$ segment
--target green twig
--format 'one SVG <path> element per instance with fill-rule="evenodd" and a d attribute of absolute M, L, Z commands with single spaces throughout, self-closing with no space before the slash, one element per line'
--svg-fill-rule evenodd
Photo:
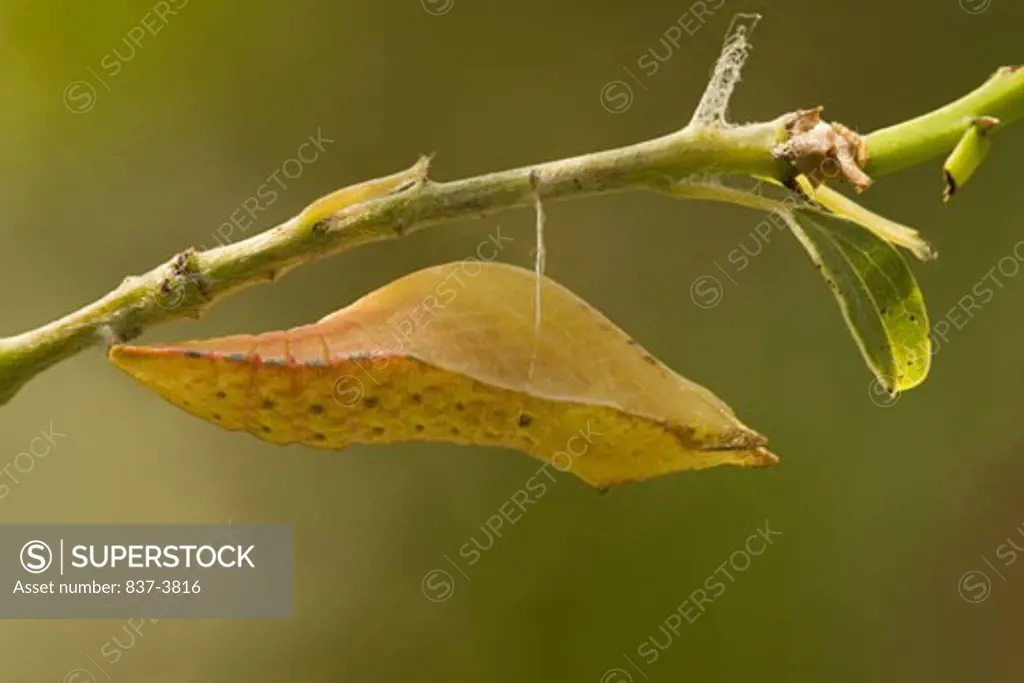
<path fill-rule="evenodd" d="M 864 139 L 867 150 L 867 173 L 877 176 L 885 175 L 945 154 L 952 150 L 977 117 L 993 117 L 1000 120 L 994 131 L 1024 116 L 1024 68 L 1007 66 L 1000 68 L 980 87 L 948 105 L 924 115 L 871 133 Z"/>

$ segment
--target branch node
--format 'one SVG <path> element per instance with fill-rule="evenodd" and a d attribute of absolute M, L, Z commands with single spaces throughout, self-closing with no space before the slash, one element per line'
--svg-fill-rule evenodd
<path fill-rule="evenodd" d="M 194 248 L 190 247 L 184 251 L 180 252 L 171 260 L 170 265 L 172 276 L 193 281 L 204 296 L 208 298 L 209 292 L 209 287 L 202 275 L 198 257 L 198 253 Z"/>
<path fill-rule="evenodd" d="M 823 107 L 819 106 L 809 109 L 799 110 L 788 115 L 784 120 L 787 139 L 774 146 L 773 156 L 791 164 L 798 173 L 807 176 L 816 187 L 820 183 L 820 174 L 830 162 L 838 167 L 836 175 L 851 183 L 859 193 L 865 190 L 874 182 L 863 170 L 867 160 L 867 152 L 864 140 L 858 133 L 839 123 L 830 123 L 822 120 L 820 115 Z M 831 178 L 832 173 L 824 172 Z"/>
<path fill-rule="evenodd" d="M 169 274 L 161 280 L 156 292 L 155 300 L 158 306 L 165 309 L 174 309 L 180 307 L 186 300 L 188 296 L 188 282 L 193 283 L 200 297 L 206 301 L 211 301 L 213 297 L 211 282 L 202 272 L 199 262 L 199 256 L 197 251 L 191 247 L 174 256 L 168 264 Z M 194 317 L 199 317 L 199 312 L 193 312 Z"/>

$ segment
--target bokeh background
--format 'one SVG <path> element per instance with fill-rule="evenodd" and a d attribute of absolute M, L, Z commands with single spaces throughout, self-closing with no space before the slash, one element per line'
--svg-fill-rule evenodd
<path fill-rule="evenodd" d="M 548 273 L 593 303 L 677 371 L 715 391 L 769 439 L 782 464 L 763 472 L 723 468 L 617 488 L 605 497 L 565 476 L 471 567 L 458 551 L 538 467 L 513 452 L 416 445 L 328 453 L 273 445 L 215 428 L 172 408 L 116 370 L 95 349 L 44 373 L 0 411 L 0 466 L 18 478 L 0 502 L 2 523 L 286 523 L 295 527 L 295 618 L 287 621 L 163 621 L 150 625 L 112 666 L 98 654 L 114 637 L 129 643 L 124 621 L 0 621 L 3 681 L 60 681 L 78 667 L 103 680 L 161 683 L 308 681 L 768 681 L 1019 681 L 1024 561 L 1006 564 L 1008 538 L 1024 548 L 1023 278 L 1012 249 L 1024 235 L 1019 210 L 1024 126 L 1001 132 L 987 163 L 953 203 L 941 204 L 940 160 L 883 179 L 863 198 L 872 209 L 921 228 L 940 250 L 938 262 L 914 265 L 935 324 L 1005 257 L 993 298 L 946 334 L 927 382 L 889 406 L 877 393 L 828 291 L 791 235 L 756 236 L 754 211 L 623 193 L 548 205 Z M 317 131 L 332 140 L 241 238 L 272 226 L 331 189 L 407 167 L 420 153 L 437 152 L 432 176 L 448 179 L 630 143 L 670 131 L 687 122 L 735 12 L 763 12 L 750 61 L 730 107 L 734 121 L 760 120 L 812 104 L 863 132 L 930 110 L 977 86 L 998 65 L 1019 63 L 1024 6 L 1014 0 L 705 0 L 706 15 L 684 2 L 409 0 L 167 3 L 178 12 L 157 23 L 150 0 L 91 2 L 8 0 L 0 6 L 0 334 L 16 334 L 75 309 L 189 246 L 214 246 L 214 231 Z M 170 324 L 146 333 L 145 342 L 284 328 L 310 322 L 407 272 L 470 255 L 496 224 L 514 239 L 501 260 L 530 265 L 533 213 L 520 210 L 443 226 L 301 268 L 272 286 L 252 288 L 221 303 L 202 321 Z M 781 536 L 649 664 L 637 652 L 676 608 L 767 521 Z M 34 437 L 51 428 L 64 435 L 25 472 L 12 463 Z M 715 305 L 691 300 L 691 285 L 700 276 L 717 277 Z M 159 31 L 134 46 L 123 41 L 147 14 Z M 672 45 L 660 40 L 679 20 L 696 31 Z M 741 271 L 727 255 L 743 247 L 753 256 Z"/>

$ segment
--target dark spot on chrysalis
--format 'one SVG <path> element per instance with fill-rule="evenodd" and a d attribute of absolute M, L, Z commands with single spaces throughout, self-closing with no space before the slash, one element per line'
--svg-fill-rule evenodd
<path fill-rule="evenodd" d="M 188 350 L 184 353 L 185 357 L 195 359 L 202 358 L 202 354 L 198 351 Z"/>
<path fill-rule="evenodd" d="M 518 425 L 521 427 L 528 427 L 532 423 L 533 419 L 531 415 L 525 413 L 521 413 L 518 419 Z"/>
<path fill-rule="evenodd" d="M 223 399 L 227 397 L 227 394 L 223 391 L 219 391 L 216 393 L 216 397 L 220 399 Z"/>
<path fill-rule="evenodd" d="M 423 432 L 425 429 L 424 425 L 420 424 L 416 424 L 414 429 L 418 432 Z"/>
<path fill-rule="evenodd" d="M 189 401 L 185 400 L 187 401 L 183 401 L 183 405 L 187 407 L 188 407 L 191 405 Z"/>
<path fill-rule="evenodd" d="M 364 398 L 364 405 L 368 408 L 372 408 L 376 407 L 379 403 L 379 399 L 373 396 Z"/>
<path fill-rule="evenodd" d="M 422 403 L 422 396 L 418 393 L 413 393 L 410 397 L 413 403 Z"/>
<path fill-rule="evenodd" d="M 497 434 L 487 431 L 489 432 L 485 432 L 484 437 L 490 439 L 495 440 L 499 440 L 500 436 Z"/>
<path fill-rule="evenodd" d="M 262 427 L 262 431 L 265 433 L 271 433 L 272 429 L 268 426 L 264 425 Z"/>
<path fill-rule="evenodd" d="M 911 322 L 915 322 L 916 321 L 916 317 L 913 315 L 912 314 L 909 318 L 909 319 Z"/>
<path fill-rule="evenodd" d="M 219 421 L 223 418 L 222 417 L 219 413 L 213 413 L 212 416 L 213 419 L 217 421 Z"/>
<path fill-rule="evenodd" d="M 455 405 L 455 409 L 459 411 L 463 411 L 465 407 L 463 403 L 458 401 Z"/>
<path fill-rule="evenodd" d="M 325 412 L 325 407 L 321 404 L 312 404 L 310 407 L 310 412 L 317 415 L 321 414 Z"/>
<path fill-rule="evenodd" d="M 384 434 L 385 433 L 385 429 L 384 428 L 379 426 L 376 426 L 372 428 L 374 435 L 380 436 Z"/>
<path fill-rule="evenodd" d="M 644 354 L 642 358 L 646 362 L 650 364 L 655 365 L 657 364 L 657 362 L 654 358 L 654 357 L 649 354 Z"/>
<path fill-rule="evenodd" d="M 460 430 L 456 427 L 451 427 L 449 431 L 451 435 L 456 436 L 460 435 Z"/>
<path fill-rule="evenodd" d="M 628 338 L 627 340 L 627 344 L 631 346 L 637 346 L 637 342 L 633 339 L 632 338 Z"/>
<path fill-rule="evenodd" d="M 262 405 L 263 409 L 270 410 L 275 409 L 276 405 L 274 401 L 268 398 L 263 400 Z"/>
<path fill-rule="evenodd" d="M 315 433 L 314 435 L 314 439 L 318 441 L 325 441 L 327 436 L 322 433 Z"/>

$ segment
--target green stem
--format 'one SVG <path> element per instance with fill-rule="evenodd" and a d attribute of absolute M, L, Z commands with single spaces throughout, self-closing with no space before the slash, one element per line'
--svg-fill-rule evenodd
<path fill-rule="evenodd" d="M 939 109 L 913 119 L 873 132 L 865 138 L 868 158 L 865 170 L 871 176 L 882 176 L 921 163 L 949 152 L 963 136 L 975 117 L 990 116 L 1001 120 L 996 129 L 1024 117 L 1024 69 L 1017 67 L 1003 67 L 995 72 L 983 85 L 959 99 Z"/>

